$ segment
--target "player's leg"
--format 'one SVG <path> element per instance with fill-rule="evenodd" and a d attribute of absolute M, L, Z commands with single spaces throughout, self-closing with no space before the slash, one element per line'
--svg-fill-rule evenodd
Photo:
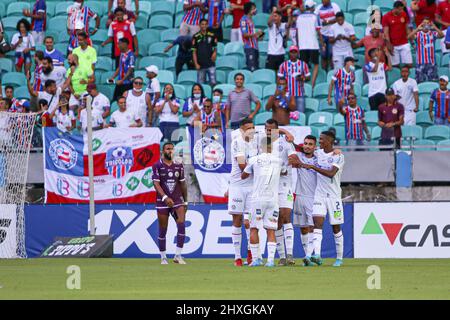
<path fill-rule="evenodd" d="M 168 264 L 166 253 L 166 238 L 168 223 L 169 214 L 169 210 L 167 209 L 157 209 L 158 225 L 159 227 L 158 244 L 161 257 L 161 264 L 165 265 Z"/>
<path fill-rule="evenodd" d="M 282 220 L 284 238 L 286 249 L 287 258 L 286 261 L 288 265 L 294 265 L 295 263 L 293 257 L 294 235 L 294 231 L 293 226 L 291 220 L 291 209 L 289 208 L 280 208 L 280 220 Z"/>
<path fill-rule="evenodd" d="M 285 249 L 284 236 L 282 219 L 279 219 L 277 229 L 275 232 L 276 244 L 276 250 L 278 253 L 280 259 L 278 263 L 279 266 L 285 266 L 287 265 L 286 258 L 286 253 Z"/>
<path fill-rule="evenodd" d="M 232 238 L 233 244 L 235 251 L 235 266 L 242 266 L 241 250 L 242 236 L 242 212 L 244 212 L 244 201 L 241 190 L 241 188 L 231 187 L 229 188 L 228 203 L 228 210 L 232 217 Z"/>
<path fill-rule="evenodd" d="M 322 231 L 323 225 L 327 211 L 327 208 L 324 199 L 314 199 L 313 208 L 314 235 L 313 244 L 314 242 L 314 255 L 311 256 L 311 261 L 319 265 L 323 264 L 322 263 L 321 254 L 321 245 L 323 236 L 322 235 Z"/>
<path fill-rule="evenodd" d="M 267 245 L 268 257 L 267 262 L 265 266 L 268 267 L 275 267 L 274 260 L 276 248 L 276 240 L 275 231 L 278 227 L 279 209 L 277 204 L 271 203 L 267 203 L 264 208 L 263 225 L 267 232 Z"/>
<path fill-rule="evenodd" d="M 259 236 L 259 231 L 261 227 L 261 221 L 260 217 L 261 215 L 261 211 L 259 208 L 255 208 L 254 211 L 249 214 L 250 239 L 249 240 L 250 245 L 250 249 L 252 253 L 252 256 L 256 258 L 248 265 L 251 267 L 262 266 L 263 264 L 262 259 L 257 258 L 259 254 L 260 249 Z"/>
<path fill-rule="evenodd" d="M 184 260 L 181 255 L 185 240 L 185 214 L 186 216 L 185 206 L 181 206 L 174 209 L 176 213 L 177 235 L 177 242 L 176 253 L 174 258 L 174 262 L 180 264 L 187 264 Z"/>
<path fill-rule="evenodd" d="M 342 266 L 343 262 L 344 238 L 341 230 L 341 226 L 344 222 L 344 218 L 342 202 L 340 199 L 328 199 L 327 203 L 330 221 L 330 223 L 332 226 L 335 242 L 337 256 L 336 261 L 333 265 L 337 267 Z"/>
<path fill-rule="evenodd" d="M 244 212 L 243 216 L 244 226 L 247 238 L 247 263 L 248 265 L 252 263 L 253 257 L 252 253 L 250 249 L 250 223 L 249 216 L 253 209 L 252 206 L 252 188 L 247 188 L 243 189 L 240 190 L 242 190 L 243 202 L 243 212 Z M 259 252 L 258 254 L 257 258 L 259 256 Z"/>

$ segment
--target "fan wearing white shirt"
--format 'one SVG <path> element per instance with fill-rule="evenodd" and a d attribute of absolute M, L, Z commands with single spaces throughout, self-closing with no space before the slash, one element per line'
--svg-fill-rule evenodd
<path fill-rule="evenodd" d="M 62 86 L 66 79 L 65 77 L 67 73 L 67 70 L 62 66 L 54 66 L 53 64 L 53 60 L 52 58 L 47 56 L 42 61 L 42 72 L 40 77 L 42 82 L 44 82 L 47 80 L 53 80 L 55 81 L 57 86 Z"/>
<path fill-rule="evenodd" d="M 268 52 L 266 64 L 266 68 L 271 70 L 278 71 L 280 65 L 284 62 L 285 50 L 285 42 L 289 36 L 290 25 L 286 23 L 281 22 L 282 18 L 282 15 L 280 11 L 274 11 L 270 16 L 268 22 L 268 33 L 269 37 L 268 46 Z"/>
<path fill-rule="evenodd" d="M 53 123 L 55 123 L 58 129 L 63 132 L 68 132 L 72 131 L 75 127 L 76 123 L 76 119 L 73 111 L 69 109 L 69 104 L 66 98 L 62 96 L 59 103 L 58 108 L 53 111 L 51 115 L 53 119 Z"/>
<path fill-rule="evenodd" d="M 103 94 L 98 91 L 96 84 L 92 83 L 87 85 L 87 90 L 88 94 L 92 96 L 92 102 L 91 102 L 93 109 L 97 111 L 101 114 L 103 119 L 106 119 L 110 114 L 110 102 L 108 98 Z"/>
<path fill-rule="evenodd" d="M 29 22 L 25 19 L 20 19 L 17 24 L 17 29 L 18 33 L 14 34 L 11 41 L 11 49 L 15 51 L 15 66 L 16 72 L 22 72 L 22 67 L 24 67 L 25 74 L 30 70 L 32 62 L 31 51 L 35 51 L 35 43 L 31 33 L 31 26 Z"/>
<path fill-rule="evenodd" d="M 345 21 L 344 13 L 341 11 L 336 14 L 336 23 L 330 27 L 330 35 L 329 40 L 332 45 L 332 53 L 334 69 L 336 71 L 344 66 L 344 59 L 347 57 L 353 57 L 352 43 L 356 41 L 355 31 L 353 25 Z"/>
<path fill-rule="evenodd" d="M 40 100 L 43 99 L 47 101 L 49 108 L 49 112 L 52 113 L 56 109 L 57 109 L 61 93 L 69 86 L 70 82 L 71 81 L 67 81 L 59 88 L 54 80 L 46 80 L 44 84 L 44 91 L 35 91 L 30 81 L 31 76 L 29 71 L 27 74 L 27 86 L 31 97 L 36 97 Z"/>
<path fill-rule="evenodd" d="M 418 86 L 416 80 L 409 77 L 409 67 L 403 66 L 401 70 L 401 79 L 397 80 L 392 86 L 396 94 L 399 98 L 400 96 L 399 103 L 403 105 L 405 109 L 404 121 L 404 125 L 416 125 L 416 114 L 419 109 L 419 91 Z"/>
<path fill-rule="evenodd" d="M 368 78 L 369 82 L 369 90 L 368 94 L 370 107 L 372 111 L 377 111 L 379 106 L 380 105 L 385 102 L 385 93 L 387 85 L 386 71 L 390 71 L 392 69 L 391 60 L 390 56 L 386 47 L 384 47 L 384 52 L 376 48 L 370 49 L 368 53 L 371 59 L 369 63 L 364 66 L 364 68 L 367 73 Z M 386 55 L 387 64 L 380 62 L 381 55 Z"/>
<path fill-rule="evenodd" d="M 103 129 L 104 123 L 105 123 L 102 116 L 102 113 L 96 109 L 92 109 L 92 130 L 94 131 Z M 81 129 L 81 130 L 83 134 L 87 132 L 87 124 L 88 126 L 87 117 L 87 112 L 86 108 L 83 108 L 79 113 L 79 120 L 81 125 L 77 128 Z"/>
<path fill-rule="evenodd" d="M 142 127 L 142 120 L 132 111 L 127 109 L 126 102 L 126 97 L 120 97 L 117 102 L 120 110 L 115 111 L 111 116 L 109 125 L 107 127 L 128 128 L 135 127 Z"/>

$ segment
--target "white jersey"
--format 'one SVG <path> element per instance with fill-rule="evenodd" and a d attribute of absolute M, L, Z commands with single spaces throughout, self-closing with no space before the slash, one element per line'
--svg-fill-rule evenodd
<path fill-rule="evenodd" d="M 252 141 L 248 142 L 245 141 L 240 133 L 236 134 L 232 141 L 231 149 L 232 163 L 232 167 L 230 177 L 230 185 L 245 187 L 251 187 L 253 182 L 251 177 L 244 180 L 241 179 L 241 174 L 242 172 L 237 161 L 237 157 L 244 157 L 248 163 L 248 159 L 252 157 L 257 155 L 257 147 L 254 138 Z"/>
<path fill-rule="evenodd" d="M 147 108 L 145 96 L 146 96 L 144 92 L 140 96 L 136 96 L 133 94 L 133 90 L 128 90 L 127 92 L 127 96 L 126 100 L 127 108 L 133 111 L 138 115 L 139 115 L 143 123 L 143 126 L 146 126 L 148 117 L 147 114 Z"/>
<path fill-rule="evenodd" d="M 288 185 L 289 189 L 292 184 L 292 167 L 288 164 L 289 156 L 296 154 L 295 149 L 292 143 L 287 142 L 284 136 L 280 136 L 276 141 L 274 141 L 272 146 L 273 150 L 273 154 L 280 158 L 283 171 L 287 169 L 287 175 L 281 176 L 280 181 L 280 189 L 284 185 Z"/>
<path fill-rule="evenodd" d="M 315 152 L 317 159 L 318 168 L 319 167 L 326 170 L 330 170 L 333 166 L 338 168 L 337 172 L 333 178 L 329 178 L 317 172 L 317 186 L 315 192 L 315 197 L 322 198 L 331 198 L 340 199 L 342 192 L 340 184 L 344 163 L 344 154 L 336 155 L 332 152 L 326 154 L 323 149 L 321 149 Z"/>
<path fill-rule="evenodd" d="M 63 132 L 68 132 L 67 127 L 71 127 L 72 125 L 72 121 L 76 119 L 74 114 L 72 110 L 70 110 L 66 113 L 62 113 L 60 110 L 56 110 L 53 120 L 55 122 L 58 129 Z"/>
<path fill-rule="evenodd" d="M 133 111 L 126 109 L 126 110 L 122 112 L 123 111 L 118 110 L 114 112 L 111 116 L 110 121 L 110 123 L 114 123 L 118 128 L 127 128 L 134 124 L 140 119 L 138 115 L 136 115 Z"/>
<path fill-rule="evenodd" d="M 272 202 L 276 204 L 278 203 L 278 195 L 280 175 L 282 168 L 282 164 L 280 159 L 276 154 L 263 153 L 249 159 L 248 163 L 244 171 L 249 174 L 253 173 L 253 182 L 252 197 L 254 201 L 263 202 Z"/>
<path fill-rule="evenodd" d="M 53 70 L 48 74 L 42 73 L 41 73 L 40 77 L 43 84 L 48 80 L 54 80 L 56 83 L 56 87 L 60 87 L 64 84 L 66 77 L 67 70 L 62 66 L 54 66 Z"/>
<path fill-rule="evenodd" d="M 399 102 L 403 105 L 406 111 L 413 111 L 416 107 L 414 96 L 415 92 L 419 93 L 418 85 L 415 79 L 410 78 L 409 77 L 405 83 L 402 79 L 397 80 L 392 86 L 396 94 L 400 96 Z"/>
<path fill-rule="evenodd" d="M 298 177 L 297 180 L 295 193 L 299 196 L 304 197 L 314 198 L 315 192 L 317 185 L 317 172 L 311 169 L 299 168 L 297 170 Z M 310 165 L 318 166 L 317 158 L 314 154 L 313 157 L 309 158 L 303 153 L 298 153 L 299 158 L 301 162 Z"/>

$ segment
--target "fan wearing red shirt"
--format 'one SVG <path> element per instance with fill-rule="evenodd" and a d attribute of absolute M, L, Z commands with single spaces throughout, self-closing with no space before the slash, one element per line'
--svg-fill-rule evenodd
<path fill-rule="evenodd" d="M 230 41 L 233 42 L 243 42 L 240 27 L 240 21 L 241 19 L 244 15 L 244 5 L 249 2 L 251 1 L 249 0 L 230 0 L 230 6 L 229 10 L 231 13 L 233 17 L 232 30 L 231 29 Z"/>
<path fill-rule="evenodd" d="M 395 1 L 393 9 L 382 17 L 382 24 L 387 45 L 387 47 L 390 53 L 393 67 L 398 66 L 402 63 L 406 66 L 410 68 L 412 67 L 412 59 L 411 48 L 408 39 L 408 34 L 412 31 L 409 25 L 410 20 L 408 15 L 405 11 L 403 1 Z"/>
<path fill-rule="evenodd" d="M 419 26 L 425 18 L 427 18 L 432 22 L 436 21 L 435 20 L 435 13 L 437 9 L 436 0 L 413 0 L 411 3 L 411 8 L 415 13 L 415 20 L 416 26 Z"/>
<path fill-rule="evenodd" d="M 446 0 L 448 1 L 443 1 L 438 4 L 437 7 L 435 15 L 435 22 L 441 25 L 441 30 L 446 30 L 449 25 L 450 27 L 450 0 Z"/>
<path fill-rule="evenodd" d="M 291 16 L 295 9 L 301 9 L 302 5 L 302 0 L 279 0 L 278 3 L 278 10 L 282 12 L 282 22 L 286 22 L 288 21 L 288 17 Z"/>

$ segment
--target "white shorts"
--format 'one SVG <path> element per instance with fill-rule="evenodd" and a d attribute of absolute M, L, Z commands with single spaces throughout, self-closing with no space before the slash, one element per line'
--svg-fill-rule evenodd
<path fill-rule="evenodd" d="M 405 110 L 404 115 L 404 125 L 416 125 L 416 113 L 413 111 L 411 111 Z"/>
<path fill-rule="evenodd" d="M 407 64 L 412 64 L 412 59 L 411 48 L 409 43 L 403 45 L 394 47 L 394 55 L 390 57 L 392 61 L 391 61 L 393 66 L 399 65 L 400 63 Z"/>
<path fill-rule="evenodd" d="M 33 39 L 34 40 L 36 45 L 42 45 L 44 40 L 45 34 L 46 33 L 42 31 L 42 32 L 31 31 L 31 32 Z"/>
<path fill-rule="evenodd" d="M 350 56 L 353 57 L 353 53 L 351 52 L 346 53 L 348 54 L 344 54 L 336 55 L 338 54 L 333 54 L 332 58 L 333 60 L 334 71 L 336 71 L 344 67 L 344 62 L 346 57 Z"/>
<path fill-rule="evenodd" d="M 251 205 L 252 197 L 251 199 L 252 191 L 252 187 L 248 187 L 231 186 L 229 187 L 228 204 L 228 210 L 230 214 L 243 214 L 251 212 Z"/>
<path fill-rule="evenodd" d="M 278 229 L 278 224 L 279 210 L 278 205 L 272 201 L 270 202 L 258 202 L 254 203 L 254 207 L 250 215 L 250 228 L 256 228 L 259 230 L 263 228 L 265 229 L 276 230 Z"/>
<path fill-rule="evenodd" d="M 321 198 L 315 197 L 313 205 L 313 216 L 318 216 L 325 217 L 328 212 L 329 216 L 329 220 L 331 225 L 340 225 L 344 223 L 344 213 L 343 209 L 342 200 L 337 198 Z"/>
<path fill-rule="evenodd" d="M 289 188 L 291 187 L 283 188 L 280 187 L 280 191 L 278 195 L 278 202 L 279 208 L 287 208 L 292 210 L 293 209 L 293 205 L 294 197 L 291 189 Z"/>
<path fill-rule="evenodd" d="M 314 198 L 310 197 L 297 196 L 294 203 L 294 211 L 293 224 L 296 226 L 305 227 L 310 226 L 314 226 L 313 217 L 313 208 Z"/>
<path fill-rule="evenodd" d="M 234 28 L 236 29 L 231 29 L 230 38 L 230 42 L 242 42 L 242 34 L 240 28 Z"/>

